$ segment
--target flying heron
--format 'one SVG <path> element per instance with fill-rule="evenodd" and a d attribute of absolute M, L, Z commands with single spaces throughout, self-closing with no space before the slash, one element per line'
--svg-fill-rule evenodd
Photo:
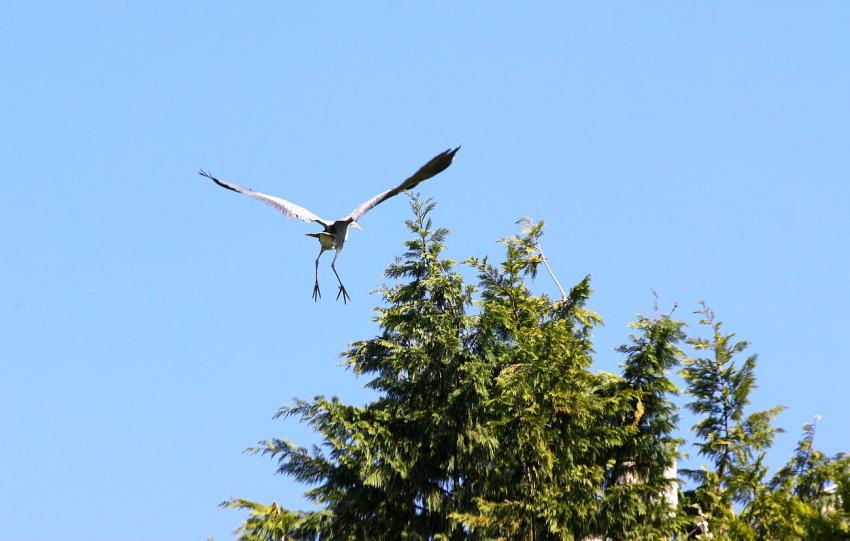
<path fill-rule="evenodd" d="M 338 300 L 341 295 L 345 304 L 350 298 L 335 268 L 335 262 L 348 237 L 348 229 L 350 225 L 360 230 L 358 220 L 371 209 L 386 200 L 404 191 L 412 189 L 421 182 L 438 174 L 450 166 L 454 156 L 460 146 L 440 153 L 423 166 L 410 177 L 394 188 L 385 191 L 362 203 L 343 218 L 334 221 L 323 219 L 310 211 L 289 201 L 242 187 L 215 177 L 205 170 L 200 170 L 199 174 L 210 179 L 223 188 L 250 196 L 274 208 L 289 218 L 296 218 L 305 222 L 314 222 L 324 227 L 322 232 L 305 234 L 320 241 L 320 251 L 315 261 L 315 281 L 312 296 L 315 302 L 321 295 L 318 280 L 318 270 L 319 260 L 324 252 L 330 250 L 335 251 L 331 267 L 339 283 Z"/>

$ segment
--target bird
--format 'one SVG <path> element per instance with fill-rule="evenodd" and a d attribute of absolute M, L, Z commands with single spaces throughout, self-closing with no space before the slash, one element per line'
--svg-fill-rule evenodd
<path fill-rule="evenodd" d="M 358 222 L 369 210 L 400 193 L 414 188 L 421 182 L 439 174 L 450 166 L 460 146 L 440 153 L 421 167 L 411 176 L 395 187 L 387 190 L 363 202 L 344 217 L 336 220 L 327 220 L 322 218 L 305 208 L 279 197 L 258 192 L 218 178 L 202 168 L 198 174 L 207 178 L 223 188 L 252 197 L 272 207 L 288 218 L 296 218 L 305 222 L 319 224 L 324 230 L 314 233 L 306 233 L 306 235 L 317 239 L 320 244 L 320 250 L 315 262 L 315 279 L 312 296 L 313 300 L 317 302 L 321 295 L 318 278 L 319 260 L 324 252 L 331 250 L 335 251 L 331 266 L 339 284 L 336 300 L 342 299 L 345 305 L 351 299 L 336 270 L 335 263 L 348 238 L 349 226 L 362 231 Z"/>

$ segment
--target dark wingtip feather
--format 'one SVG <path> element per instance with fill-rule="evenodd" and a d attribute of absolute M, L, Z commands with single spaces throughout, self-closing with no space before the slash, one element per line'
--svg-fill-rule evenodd
<path fill-rule="evenodd" d="M 452 163 L 455 155 L 461 147 L 458 146 L 453 149 L 448 149 L 431 160 L 423 169 L 430 167 L 431 171 L 429 171 L 432 177 L 433 176 L 447 169 Z"/>
<path fill-rule="evenodd" d="M 233 191 L 237 193 L 241 193 L 236 189 L 230 186 L 215 178 L 212 178 L 213 181 L 220 186 L 231 191 Z"/>
<path fill-rule="evenodd" d="M 212 175 L 208 172 L 202 169 L 199 170 L 199 175 L 203 176 L 210 179 L 218 185 L 226 189 L 239 193 L 239 191 L 227 185 Z"/>

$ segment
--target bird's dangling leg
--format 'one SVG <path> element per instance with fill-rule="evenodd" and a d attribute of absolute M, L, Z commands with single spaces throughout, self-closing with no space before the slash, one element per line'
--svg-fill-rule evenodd
<path fill-rule="evenodd" d="M 323 252 L 326 251 L 321 247 L 320 252 L 315 261 L 315 279 L 313 291 L 312 296 L 313 300 L 316 301 L 321 298 L 321 294 L 318 281 L 318 272 L 319 260 Z"/>
<path fill-rule="evenodd" d="M 350 297 L 347 292 L 335 268 L 335 262 L 340 250 L 337 248 L 332 262 L 331 267 L 338 280 L 339 284 L 339 289 L 338 294 L 336 298 L 338 300 L 341 294 L 345 305 L 347 304 L 347 300 L 350 300 Z"/>

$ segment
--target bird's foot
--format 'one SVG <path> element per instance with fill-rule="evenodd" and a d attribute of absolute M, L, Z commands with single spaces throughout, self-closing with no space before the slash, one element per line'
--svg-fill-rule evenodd
<path fill-rule="evenodd" d="M 340 296 L 342 296 L 345 305 L 346 304 L 349 299 L 350 301 L 350 297 L 342 284 L 340 284 L 338 294 L 335 300 L 339 300 Z"/>
<path fill-rule="evenodd" d="M 313 300 L 316 301 L 320 298 L 321 298 L 321 294 L 318 282 L 317 281 L 314 285 L 312 296 Z"/>

